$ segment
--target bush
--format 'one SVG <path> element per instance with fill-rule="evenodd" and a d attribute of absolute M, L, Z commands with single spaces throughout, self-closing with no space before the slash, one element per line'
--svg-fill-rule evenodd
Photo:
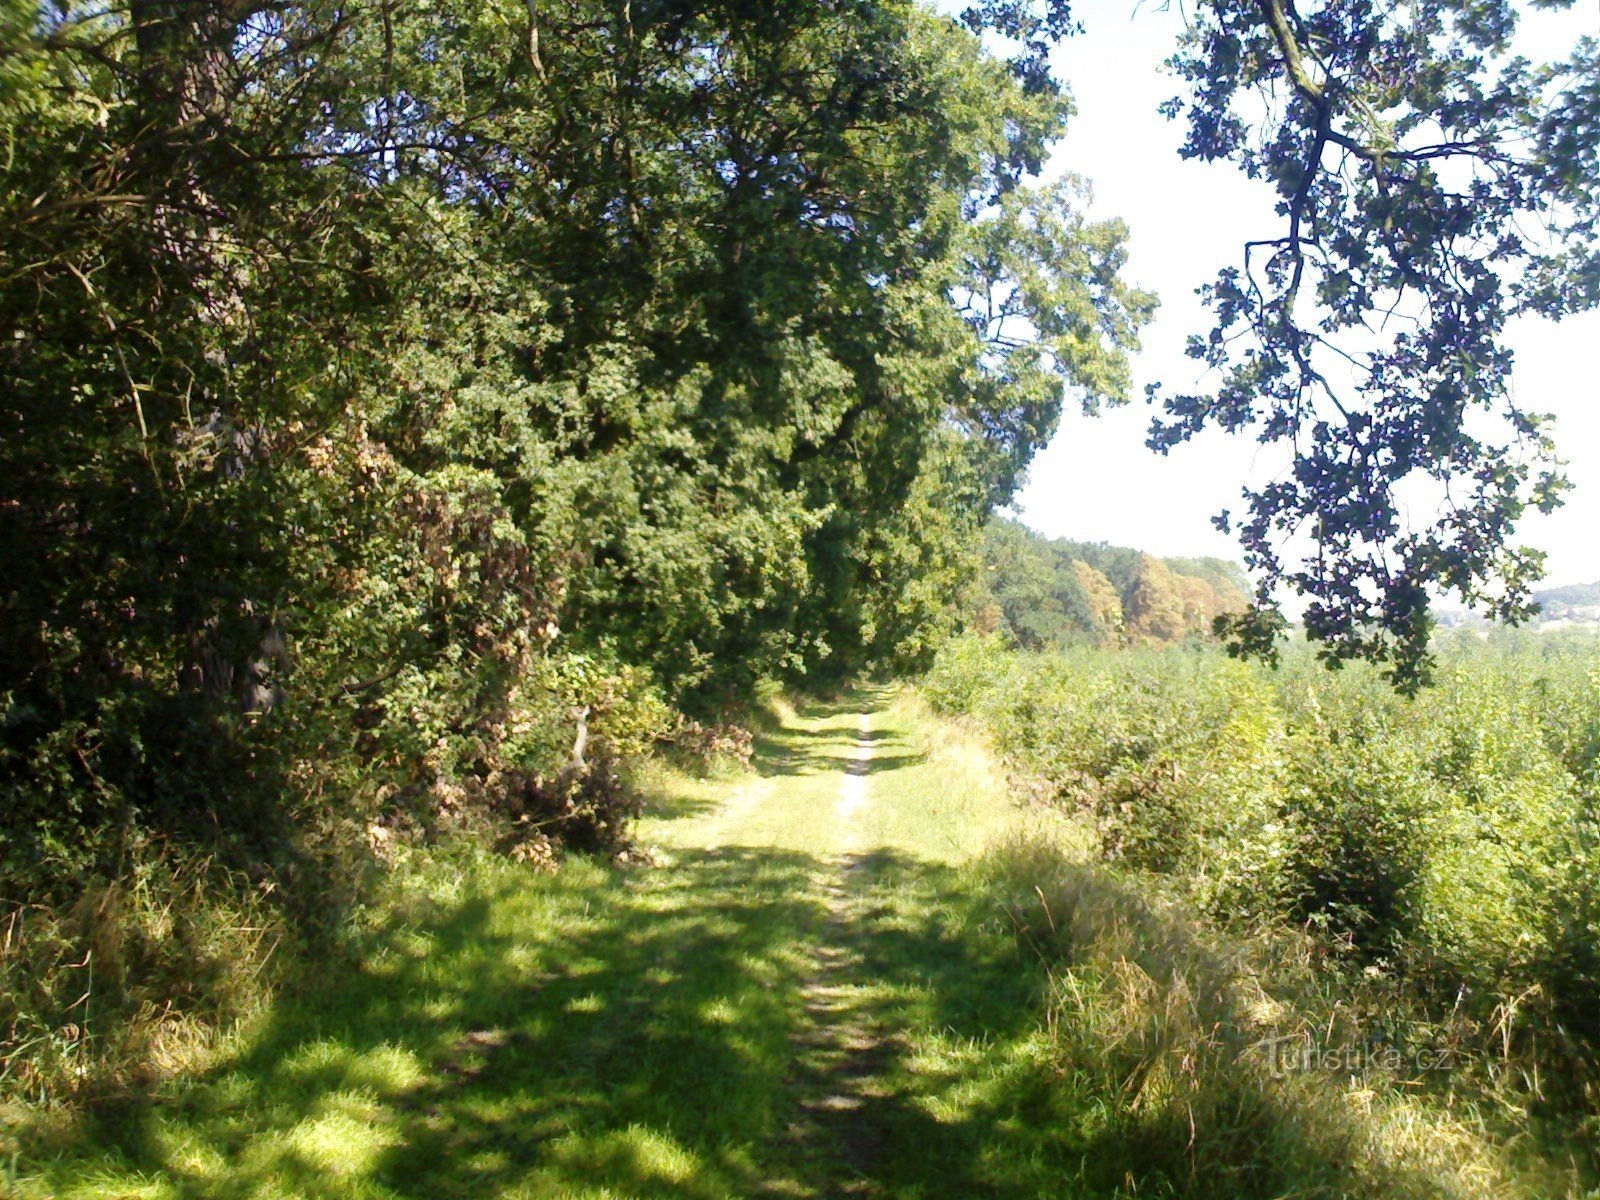
<path fill-rule="evenodd" d="M 741 771 L 748 768 L 754 751 L 754 735 L 750 730 L 736 724 L 721 722 L 708 725 L 683 717 L 670 733 L 663 735 L 659 743 L 669 759 L 686 772 L 705 778 L 732 771 Z"/>
<path fill-rule="evenodd" d="M 1421 887 L 1432 820 L 1442 797 L 1406 745 L 1387 740 L 1376 726 L 1369 731 L 1313 729 L 1297 731 L 1280 812 L 1289 830 L 1283 871 L 1287 918 L 1317 929 L 1339 947 L 1353 950 L 1361 963 L 1396 957 L 1417 935 L 1421 918 Z"/>
<path fill-rule="evenodd" d="M 1593 647 L 1446 652 L 1438 684 L 1413 700 L 1397 696 L 1372 670 L 1357 666 L 1331 674 L 1304 654 L 1292 654 L 1280 674 L 1205 650 L 1075 651 L 1043 657 L 1007 654 L 993 637 L 952 643 L 930 672 L 927 693 L 937 706 L 977 716 L 1033 791 L 1080 815 L 1093 827 L 1102 857 L 1161 880 L 1199 912 L 1234 929 L 1291 925 L 1313 934 L 1322 965 L 1348 981 L 1353 971 L 1390 981 L 1435 1022 L 1489 1052 L 1502 1075 L 1514 1061 L 1529 1079 L 1559 1077 L 1582 1089 L 1600 1036 L 1600 885 L 1595 777 L 1600 731 L 1600 658 Z"/>
<path fill-rule="evenodd" d="M 940 652 L 922 683 L 923 694 L 936 711 L 951 714 L 978 714 L 985 698 L 1003 685 L 1005 676 L 1017 668 L 1018 660 L 1008 649 L 1004 634 L 994 633 L 986 635 L 969 634 L 950 640 Z"/>

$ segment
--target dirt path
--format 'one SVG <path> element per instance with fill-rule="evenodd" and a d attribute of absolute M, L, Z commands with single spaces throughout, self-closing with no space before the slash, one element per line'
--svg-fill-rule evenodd
<path fill-rule="evenodd" d="M 785 733 L 787 752 L 758 765 L 758 778 L 728 796 L 699 826 L 678 829 L 686 866 L 695 861 L 690 842 L 698 836 L 713 855 L 801 850 L 807 864 L 804 901 L 816 912 L 790 996 L 797 1002 L 779 1110 L 785 1114 L 767 1164 L 772 1168 L 755 1191 L 760 1195 L 810 1198 L 967 1195 L 960 1181 L 964 1164 L 947 1163 L 954 1147 L 935 1148 L 922 1140 L 949 1140 L 953 1129 L 930 1121 L 927 1079 L 917 1057 L 934 1044 L 917 1031 L 929 1010 L 969 987 L 985 987 L 978 975 L 958 971 L 965 948 L 949 940 L 938 910 L 951 867 L 993 832 L 985 823 L 1009 818 L 1002 777 L 984 773 L 956 747 L 931 756 L 922 729 L 893 706 L 891 693 L 859 696 L 860 707 L 804 718 Z"/>

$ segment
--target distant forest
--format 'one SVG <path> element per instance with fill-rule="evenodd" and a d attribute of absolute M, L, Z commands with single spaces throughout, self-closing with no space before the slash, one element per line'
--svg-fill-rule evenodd
<path fill-rule="evenodd" d="M 1547 614 L 1554 608 L 1600 605 L 1600 580 L 1592 583 L 1568 585 L 1534 592 L 1533 600 Z"/>
<path fill-rule="evenodd" d="M 988 524 L 983 540 L 984 571 L 975 601 L 973 625 L 986 632 L 1003 630 L 1025 649 L 1048 649 L 1074 644 L 1169 644 L 1193 636 L 1210 636 L 1215 618 L 1247 608 L 1250 584 L 1239 565 L 1219 558 L 1159 558 L 1132 548 L 1048 538 L 1012 519 L 997 517 Z"/>

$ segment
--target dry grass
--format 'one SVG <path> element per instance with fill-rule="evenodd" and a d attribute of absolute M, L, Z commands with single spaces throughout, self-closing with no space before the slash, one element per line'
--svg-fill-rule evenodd
<path fill-rule="evenodd" d="M 257 889 L 207 856 L 181 855 L 156 843 L 139 847 L 121 879 L 90 883 L 71 906 L 15 905 L 0 918 L 0 1100 L 9 1102 L 12 1124 L 52 1120 L 51 1110 L 71 1110 L 84 1102 L 147 1093 L 166 1078 L 201 1067 L 222 1033 L 265 1008 L 275 987 L 279 949 L 287 935 L 285 920 Z"/>
<path fill-rule="evenodd" d="M 1515 1164 L 1467 1106 L 1453 1106 L 1419 1073 L 1417 1059 L 1370 1039 L 1353 1009 L 1306 986 L 1314 979 L 1289 936 L 1226 946 L 1174 910 L 1038 838 L 1023 838 L 1000 848 L 985 866 L 1019 937 L 1049 965 L 1052 984 L 1047 1017 L 1060 1076 L 1081 1096 L 1095 1098 L 1085 1123 L 1099 1130 L 1101 1153 L 1110 1161 L 1141 1163 L 1142 1195 L 1304 1197 L 1550 1197 L 1581 1194 L 1580 1184 L 1556 1167 Z"/>

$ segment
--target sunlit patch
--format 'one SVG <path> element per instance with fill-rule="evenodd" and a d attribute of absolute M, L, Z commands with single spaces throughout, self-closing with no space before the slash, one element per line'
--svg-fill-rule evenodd
<path fill-rule="evenodd" d="M 305 1044 L 285 1057 L 279 1070 L 288 1077 L 302 1077 L 315 1074 L 324 1074 L 332 1070 L 341 1070 L 353 1056 L 351 1051 L 340 1043 L 328 1040 L 323 1040 Z"/>
<path fill-rule="evenodd" d="M 169 1171 L 186 1176 L 213 1177 L 224 1172 L 227 1166 L 226 1158 L 211 1141 L 195 1128 L 164 1121 L 155 1126 L 152 1137 L 159 1156 Z"/>
<path fill-rule="evenodd" d="M 508 971 L 524 971 L 536 968 L 543 957 L 536 947 L 524 944 L 511 947 L 501 956 L 501 966 Z"/>
<path fill-rule="evenodd" d="M 347 1069 L 345 1083 L 346 1087 L 370 1089 L 380 1095 L 398 1094 L 420 1085 L 426 1079 L 426 1072 L 416 1055 L 401 1047 L 385 1045 L 360 1055 Z"/>
<path fill-rule="evenodd" d="M 562 1165 L 621 1186 L 630 1184 L 639 1189 L 654 1184 L 688 1184 L 697 1180 L 702 1168 L 696 1157 L 665 1135 L 635 1124 L 626 1129 L 592 1138 L 569 1138 L 554 1147 L 554 1156 Z"/>
<path fill-rule="evenodd" d="M 510 1154 L 502 1150 L 488 1149 L 464 1156 L 458 1161 L 458 1166 L 463 1175 L 469 1176 L 476 1174 L 491 1176 L 504 1173 L 511 1164 Z"/>
<path fill-rule="evenodd" d="M 88 1200 L 97 1200 L 108 1195 L 115 1196 L 117 1200 L 176 1200 L 181 1194 L 177 1187 L 168 1181 L 148 1179 L 104 1172 L 92 1174 L 83 1180 L 83 1186 L 66 1192 L 49 1191 L 41 1194 L 52 1200 L 75 1200 L 78 1196 Z M 42 1193 L 19 1192 L 18 1195 L 31 1196 Z"/>
<path fill-rule="evenodd" d="M 729 1025 L 736 1024 L 741 1016 L 737 1007 L 728 997 L 720 997 L 700 1007 L 699 1014 L 700 1018 L 710 1024 Z"/>
<path fill-rule="evenodd" d="M 371 1174 L 386 1151 L 401 1140 L 394 1130 L 373 1122 L 373 1104 L 369 1097 L 347 1092 L 324 1097 L 315 1116 L 304 1120 L 285 1133 L 261 1139 L 252 1145 L 243 1158 L 245 1169 L 273 1173 L 287 1166 L 324 1173 L 338 1178 Z"/>
<path fill-rule="evenodd" d="M 320 1041 L 303 1046 L 285 1060 L 281 1068 L 284 1075 L 308 1083 L 320 1083 L 349 1090 L 368 1089 L 379 1094 L 391 1095 L 403 1092 L 419 1084 L 425 1077 L 425 1071 L 416 1056 L 409 1051 L 392 1045 L 384 1045 L 367 1051 L 357 1051 L 336 1042 Z"/>
<path fill-rule="evenodd" d="M 391 954 L 413 960 L 421 960 L 427 958 L 434 945 L 434 937 L 426 932 L 413 929 L 405 929 L 393 934 L 385 949 Z"/>

